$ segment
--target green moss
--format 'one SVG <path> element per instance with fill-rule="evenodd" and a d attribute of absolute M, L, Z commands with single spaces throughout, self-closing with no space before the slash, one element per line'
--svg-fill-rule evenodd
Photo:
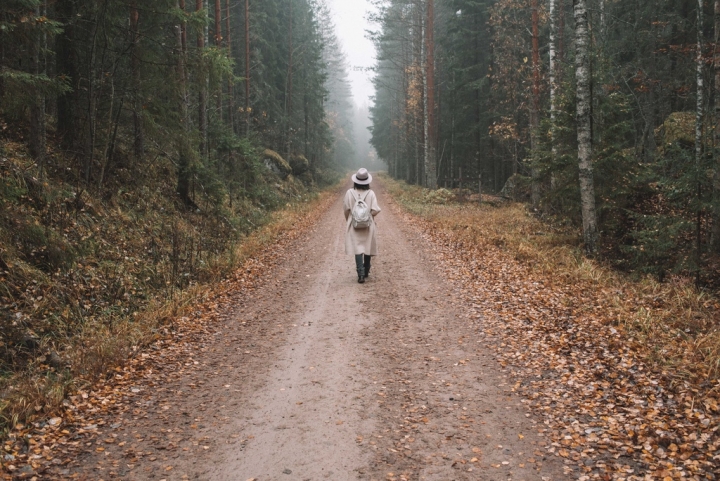
<path fill-rule="evenodd" d="M 8 177 L 0 177 L 0 201 L 11 202 L 18 202 L 22 197 L 27 195 L 28 192 L 26 188 L 18 183 L 14 178 Z"/>
<path fill-rule="evenodd" d="M 262 154 L 262 157 L 266 164 L 272 169 L 277 171 L 281 175 L 285 177 L 290 174 L 293 170 L 289 163 L 284 159 L 276 152 L 270 149 L 265 149 Z"/>

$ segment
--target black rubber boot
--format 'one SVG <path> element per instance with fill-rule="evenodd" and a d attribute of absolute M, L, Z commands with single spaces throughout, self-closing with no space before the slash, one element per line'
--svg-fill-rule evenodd
<path fill-rule="evenodd" d="M 360 254 L 355 256 L 356 266 L 358 277 L 358 283 L 362 283 L 361 284 L 365 282 L 365 271 L 363 259 L 363 254 Z"/>
<path fill-rule="evenodd" d="M 369 274 L 371 266 L 371 256 L 365 254 L 364 259 L 364 276 L 369 278 Z"/>

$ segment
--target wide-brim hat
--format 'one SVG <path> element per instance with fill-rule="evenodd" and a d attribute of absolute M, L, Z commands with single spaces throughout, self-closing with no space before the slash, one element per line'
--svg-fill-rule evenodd
<path fill-rule="evenodd" d="M 372 177 L 368 171 L 364 168 L 360 168 L 356 173 L 352 175 L 352 179 L 354 183 L 361 185 L 369 185 L 372 181 Z"/>

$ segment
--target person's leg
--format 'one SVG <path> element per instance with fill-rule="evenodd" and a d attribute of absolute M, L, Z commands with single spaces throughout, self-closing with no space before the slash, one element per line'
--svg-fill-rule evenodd
<path fill-rule="evenodd" d="M 358 282 L 360 283 L 364 283 L 365 275 L 364 262 L 363 258 L 363 254 L 359 254 L 361 255 L 355 255 L 356 266 L 358 277 Z"/>
<path fill-rule="evenodd" d="M 364 276 L 368 278 L 369 274 L 371 266 L 371 256 L 369 255 L 365 255 L 364 258 Z"/>

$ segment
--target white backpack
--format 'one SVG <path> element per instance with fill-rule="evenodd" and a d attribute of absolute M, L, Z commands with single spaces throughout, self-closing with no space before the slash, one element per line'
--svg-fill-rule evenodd
<path fill-rule="evenodd" d="M 351 211 L 352 223 L 352 227 L 356 229 L 364 229 L 369 228 L 372 222 L 371 208 L 366 204 L 365 199 L 370 191 L 366 191 L 364 196 L 361 198 L 353 189 L 351 191 L 355 200 L 355 204 Z"/>

